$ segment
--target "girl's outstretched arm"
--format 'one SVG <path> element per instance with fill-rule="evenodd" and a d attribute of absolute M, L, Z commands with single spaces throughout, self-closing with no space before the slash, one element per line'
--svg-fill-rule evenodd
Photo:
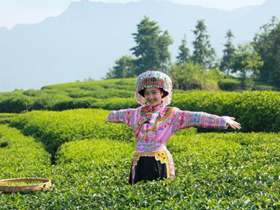
<path fill-rule="evenodd" d="M 137 109 L 121 109 L 123 110 L 119 110 L 115 111 L 115 110 L 110 112 L 107 118 L 106 122 L 123 123 L 124 123 L 129 126 L 133 126 L 132 125 L 134 121 L 135 110 Z"/>
<path fill-rule="evenodd" d="M 234 129 L 240 129 L 241 127 L 240 123 L 236 122 L 235 118 L 227 116 L 220 116 L 203 112 L 183 111 L 177 108 L 175 110 L 175 114 L 173 124 L 173 132 L 177 130 L 178 130 L 190 127 L 197 127 L 212 128 L 227 129 L 229 126 Z"/>

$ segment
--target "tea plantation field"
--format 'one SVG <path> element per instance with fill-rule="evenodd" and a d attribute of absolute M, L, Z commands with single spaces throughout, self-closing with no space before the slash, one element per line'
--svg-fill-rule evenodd
<path fill-rule="evenodd" d="M 16 177 L 45 177 L 51 179 L 54 185 L 52 189 L 38 192 L 6 194 L 0 192 L 0 201 L 1 209 L 30 209 L 34 208 L 49 209 L 280 209 L 280 138 L 279 133 L 238 133 L 234 132 L 206 133 L 199 133 L 193 128 L 179 132 L 170 139 L 167 145 L 174 158 L 176 170 L 176 178 L 172 180 L 166 180 L 158 182 L 140 182 L 133 186 L 128 185 L 128 176 L 134 148 L 133 134 L 130 129 L 124 125 L 104 123 L 109 111 L 97 109 L 77 109 L 57 112 L 53 111 L 35 111 L 19 114 L 0 114 L 0 179 Z"/>
<path fill-rule="evenodd" d="M 136 78 L 128 79 L 117 79 L 93 81 L 69 83 L 46 86 L 42 87 L 41 90 L 17 90 L 9 92 L 0 93 L 0 113 L 10 113 L 0 117 L 0 123 L 9 121 L 13 113 L 17 113 L 28 112 L 36 110 L 48 110 L 59 111 L 86 108 L 110 110 L 116 110 L 120 109 L 138 107 L 138 105 L 134 97 L 135 82 Z M 242 124 L 242 132 L 280 132 L 280 92 L 274 91 L 248 91 L 238 92 L 216 91 L 201 91 L 199 90 L 185 91 L 174 89 L 173 93 L 171 106 L 177 107 L 183 110 L 198 111 L 202 111 L 215 114 L 222 116 L 224 115 L 233 116 Z"/>

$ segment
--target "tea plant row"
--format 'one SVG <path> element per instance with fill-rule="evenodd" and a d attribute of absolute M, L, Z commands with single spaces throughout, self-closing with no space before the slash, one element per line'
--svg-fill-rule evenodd
<path fill-rule="evenodd" d="M 56 165 L 50 165 L 49 155 L 43 150 L 44 146 L 33 138 L 24 136 L 18 131 L 5 125 L 0 125 L 0 142 L 8 142 L 8 146 L 0 149 L 0 159 L 1 167 L 5 169 L 0 172 L 0 178 L 9 178 L 13 176 L 37 176 L 50 178 L 55 186 L 51 190 L 22 194 L 0 194 L 0 204 L 3 209 L 28 209 L 32 208 L 53 209 L 176 209 L 280 209 L 279 189 L 280 183 L 280 141 L 279 134 L 255 133 L 246 134 L 242 133 L 208 133 L 198 134 L 193 128 L 188 132 L 182 132 L 172 137 L 167 144 L 174 158 L 176 169 L 176 178 L 172 180 L 166 180 L 158 182 L 140 182 L 133 186 L 128 185 L 128 179 L 134 147 L 133 142 L 106 138 L 98 139 L 92 138 L 69 141 L 60 145 L 56 154 Z M 114 129 L 109 132 L 116 132 Z"/>

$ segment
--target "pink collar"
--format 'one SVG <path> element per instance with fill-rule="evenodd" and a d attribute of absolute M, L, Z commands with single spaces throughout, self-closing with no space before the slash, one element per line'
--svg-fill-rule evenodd
<path fill-rule="evenodd" d="M 163 103 L 159 104 L 161 105 L 154 106 L 148 105 L 144 106 L 143 111 L 144 109 L 145 114 L 147 112 L 159 112 L 165 107 Z"/>

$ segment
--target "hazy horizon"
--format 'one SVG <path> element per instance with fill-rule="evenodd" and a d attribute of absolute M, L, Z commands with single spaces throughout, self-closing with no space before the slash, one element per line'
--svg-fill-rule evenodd
<path fill-rule="evenodd" d="M 71 2 L 78 1 L 86 1 L 84 0 L 49 0 L 43 4 L 42 1 L 32 0 L 26 0 L 23 2 L 16 0 L 0 0 L 0 27 L 5 27 L 11 29 L 18 24 L 31 24 L 38 23 L 44 20 L 49 17 L 54 17 L 59 15 L 65 11 Z M 219 9 L 222 10 L 231 10 L 247 6 L 254 6 L 264 4 L 265 0 L 207 0 L 157 0 L 160 1 L 169 1 L 173 3 L 185 5 L 191 5 L 200 6 Z M 123 3 L 143 1 L 150 1 L 148 0 L 89 0 L 93 2 L 114 3 Z"/>

